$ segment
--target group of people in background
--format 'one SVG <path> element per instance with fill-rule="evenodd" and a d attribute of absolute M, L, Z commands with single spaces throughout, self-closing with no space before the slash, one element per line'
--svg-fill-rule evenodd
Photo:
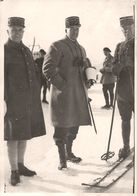
<path fill-rule="evenodd" d="M 70 161 L 74 163 L 78 163 L 83 159 L 80 157 L 75 155 L 73 151 L 73 143 L 77 136 L 80 125 L 81 126 L 91 125 L 90 113 L 88 103 L 88 90 L 94 83 L 93 79 L 88 80 L 86 76 L 86 69 L 92 66 L 86 54 L 85 49 L 81 46 L 77 40 L 79 34 L 79 30 L 81 26 L 80 21 L 78 16 L 72 16 L 65 19 L 65 32 L 66 34 L 64 38 L 51 44 L 51 45 L 46 55 L 44 50 L 40 51 L 41 57 L 35 61 L 34 60 L 31 51 L 22 43 L 23 33 L 24 35 L 25 22 L 24 18 L 16 17 L 10 17 L 8 20 L 8 34 L 9 38 L 4 47 L 4 60 L 4 77 L 5 81 L 4 86 L 5 113 L 4 122 L 4 138 L 7 142 L 8 156 L 11 168 L 10 183 L 14 186 L 20 183 L 20 175 L 31 176 L 36 175 L 36 172 L 29 169 L 25 166 L 24 157 L 25 154 L 27 141 L 35 137 L 42 136 L 46 134 L 45 124 L 41 104 L 41 89 L 44 84 L 46 89 L 50 83 L 50 102 L 49 106 L 52 124 L 54 127 L 54 133 L 53 137 L 58 150 L 59 160 L 58 170 L 62 170 L 67 168 L 67 161 Z M 119 157 L 127 157 L 130 151 L 129 138 L 130 140 L 130 122 L 134 105 L 134 20 L 132 16 L 119 18 L 126 40 L 117 46 L 114 58 L 111 56 L 109 47 L 103 49 L 106 58 L 101 70 L 102 76 L 103 91 L 106 103 L 106 104 L 103 108 L 113 107 L 113 101 L 114 97 L 113 88 L 114 90 L 115 77 L 117 77 L 117 83 L 118 87 L 117 96 L 118 106 L 122 120 L 122 126 L 123 146 L 119 152 Z M 48 103 L 45 96 L 43 96 L 43 101 Z"/>

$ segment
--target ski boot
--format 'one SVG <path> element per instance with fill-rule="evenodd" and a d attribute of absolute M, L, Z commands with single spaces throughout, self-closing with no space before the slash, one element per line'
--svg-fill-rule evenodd
<path fill-rule="evenodd" d="M 123 147 L 125 148 L 121 148 L 119 151 L 119 154 L 118 155 L 119 159 L 124 158 L 125 160 L 126 156 L 127 158 L 130 153 L 130 148 L 129 147 L 127 148 Z"/>
<path fill-rule="evenodd" d="M 10 182 L 12 186 L 16 186 L 16 184 L 20 183 L 20 176 L 18 170 L 13 170 L 12 169 L 11 174 Z"/>
<path fill-rule="evenodd" d="M 76 157 L 72 152 L 71 155 L 70 153 L 68 157 L 67 155 L 67 160 L 74 163 L 78 163 L 82 161 L 82 158 L 78 157 Z"/>
<path fill-rule="evenodd" d="M 18 163 L 19 173 L 20 175 L 32 177 L 32 176 L 36 175 L 36 172 L 31 170 L 26 167 L 25 167 L 23 163 Z"/>

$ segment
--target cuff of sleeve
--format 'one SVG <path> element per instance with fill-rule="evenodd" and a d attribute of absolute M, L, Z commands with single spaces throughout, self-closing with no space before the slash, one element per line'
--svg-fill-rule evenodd
<path fill-rule="evenodd" d="M 51 78 L 51 83 L 58 89 L 62 91 L 65 87 L 66 85 L 66 81 L 58 74 L 55 75 L 55 76 Z"/>

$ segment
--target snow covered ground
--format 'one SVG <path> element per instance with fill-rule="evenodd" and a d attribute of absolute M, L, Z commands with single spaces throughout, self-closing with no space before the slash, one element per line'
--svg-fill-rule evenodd
<path fill-rule="evenodd" d="M 111 193 L 133 193 L 133 168 L 117 182 L 113 186 L 106 190 L 95 188 L 88 188 L 81 185 L 82 182 L 91 182 L 95 179 L 103 175 L 109 168 L 111 163 L 116 160 L 119 148 L 122 147 L 121 128 L 121 121 L 117 107 L 116 106 L 116 110 L 110 150 L 115 152 L 115 156 L 107 162 L 100 159 L 101 155 L 105 153 L 107 149 L 108 140 L 110 129 L 111 117 L 112 113 L 112 109 L 108 110 L 102 110 L 101 108 L 104 104 L 104 100 L 102 92 L 102 86 L 99 84 L 95 84 L 89 91 L 89 97 L 92 98 L 92 108 L 98 132 L 96 136 L 93 126 L 84 126 L 80 127 L 78 136 L 74 143 L 73 150 L 76 155 L 82 157 L 83 161 L 78 164 L 68 163 L 68 169 L 65 171 L 60 171 L 57 169 L 58 165 L 58 155 L 56 147 L 52 138 L 53 132 L 53 127 L 51 127 L 49 119 L 48 106 L 47 104 L 43 104 L 43 109 L 44 113 L 47 132 L 47 135 L 42 137 L 36 138 L 29 141 L 25 158 L 26 164 L 29 168 L 33 169 L 37 172 L 37 176 L 31 177 L 21 177 L 21 182 L 16 187 L 12 187 L 9 183 L 10 171 L 7 155 L 5 157 L 5 179 L 4 177 L 5 189 L 4 187 L 5 192 L 17 192 L 17 193 L 21 192 L 25 193 L 26 192 L 33 193 L 31 192 L 42 193 L 72 193 L 76 194 L 85 193 L 104 193 L 102 192 Z M 131 139 L 131 146 L 133 146 L 133 126 L 132 124 Z M 6 143 L 4 151 L 6 155 Z"/>

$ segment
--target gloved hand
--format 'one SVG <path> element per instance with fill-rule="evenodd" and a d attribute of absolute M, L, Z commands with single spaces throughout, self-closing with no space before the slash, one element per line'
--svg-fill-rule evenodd
<path fill-rule="evenodd" d="M 103 74 L 105 71 L 103 67 L 101 70 L 100 68 L 100 72 Z"/>
<path fill-rule="evenodd" d="M 86 86 L 88 89 L 92 86 L 94 85 L 95 81 L 92 79 L 91 79 L 86 82 Z"/>

